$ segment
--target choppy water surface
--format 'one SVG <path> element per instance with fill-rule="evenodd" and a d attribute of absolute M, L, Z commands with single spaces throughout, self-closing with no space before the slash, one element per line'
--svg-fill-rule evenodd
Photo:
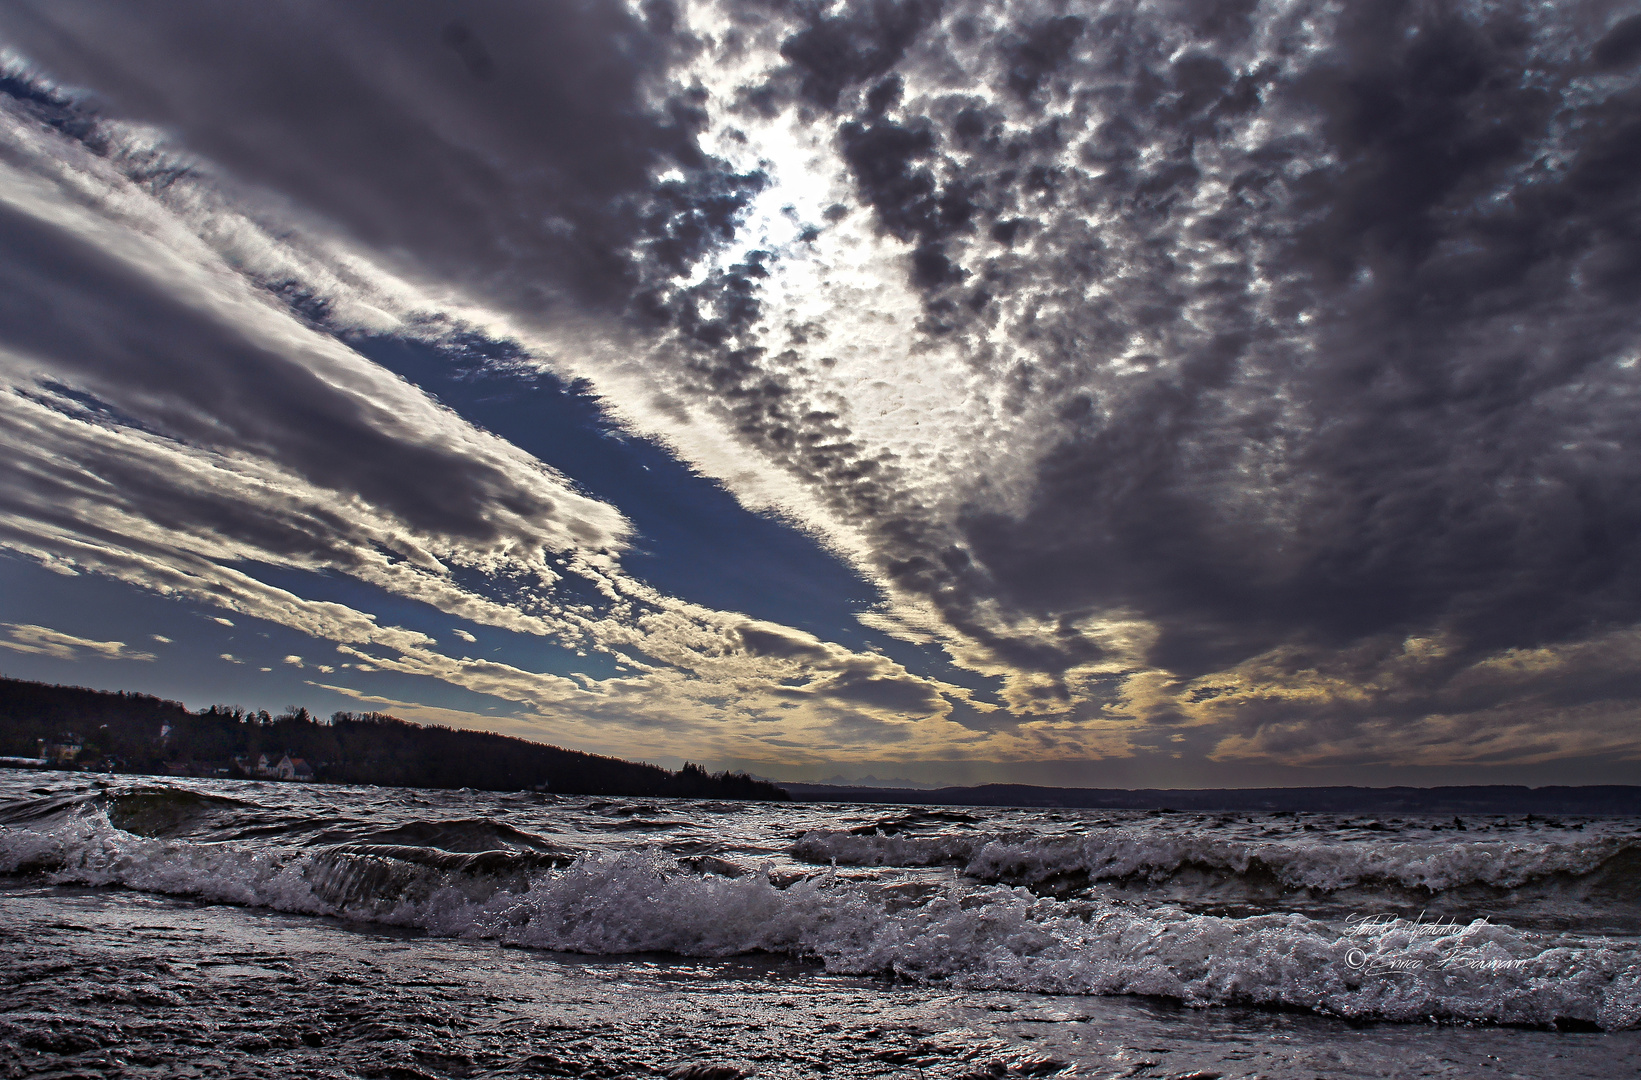
<path fill-rule="evenodd" d="M 1641 822 L 1626 819 L 1384 818 L 1297 814 L 1188 814 L 641 800 L 337 787 L 0 772 L 0 1063 L 14 1075 L 614 1076 L 663 1074 L 793 1076 L 1595 1076 L 1641 1075 Z"/>

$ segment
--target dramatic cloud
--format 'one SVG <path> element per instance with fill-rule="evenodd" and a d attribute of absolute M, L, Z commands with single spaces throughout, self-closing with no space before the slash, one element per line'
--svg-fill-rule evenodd
<path fill-rule="evenodd" d="M 43 655 L 66 660 L 78 660 L 85 653 L 109 659 L 151 661 L 156 659 L 155 654 L 129 649 L 125 642 L 89 640 L 33 624 L 5 623 L 10 640 L 0 640 L 0 647 L 19 653 Z"/>
<path fill-rule="evenodd" d="M 722 236 L 757 178 L 727 174 L 695 143 L 702 108 L 691 88 L 666 82 L 668 62 L 693 47 L 676 29 L 669 3 L 650 4 L 639 14 L 615 4 L 563 5 L 505 2 L 452 5 L 434 0 L 395 0 L 347 5 L 277 0 L 252 15 L 210 3 L 176 3 L 126 9 L 91 3 L 14 5 L 0 19 L 0 28 L 22 52 L 63 81 L 95 89 L 117 112 L 164 126 L 209 161 L 289 198 L 299 212 L 317 214 L 417 276 L 456 280 L 484 295 L 533 310 L 565 303 L 621 307 L 657 265 L 677 270 Z"/>
<path fill-rule="evenodd" d="M 343 650 L 349 670 L 435 680 L 520 706 L 510 722 L 604 748 L 713 746 L 726 757 L 769 762 L 1156 755 L 1297 765 L 1526 764 L 1607 754 L 1636 759 L 1634 637 L 1641 629 L 1641 451 L 1634 438 L 1641 339 L 1641 18 L 1601 3 L 928 3 L 364 4 L 273 3 L 258 13 L 180 1 L 130 10 L 59 0 L 0 9 L 7 75 L 0 100 L 1 545 L 65 572 L 93 571 L 295 629 Z M 652 438 L 741 501 L 804 528 L 878 588 L 884 601 L 849 628 L 762 619 L 657 591 L 634 566 L 653 556 L 621 502 L 519 449 L 529 425 L 490 432 L 367 358 L 367 340 L 417 341 L 495 381 L 536 370 L 589 389 L 619 432 Z M 260 567 L 342 574 L 488 631 L 446 630 L 480 657 L 264 574 Z M 492 658 L 513 634 L 552 643 L 576 659 L 555 666 Z M 336 694 L 412 704 L 407 681 L 386 695 L 328 680 Z M 839 643 L 865 628 L 894 647 Z"/>
<path fill-rule="evenodd" d="M 415 674 L 539 708 L 589 711 L 610 695 L 568 678 L 442 655 L 427 634 L 377 624 L 373 616 L 342 604 L 311 600 L 268 583 L 266 568 L 339 572 L 452 615 L 577 649 L 619 654 L 626 666 L 652 675 L 622 690 L 623 718 L 644 698 L 647 725 L 696 701 L 704 711 L 736 681 L 743 695 L 766 693 L 860 720 L 863 729 L 950 711 L 935 685 L 875 655 L 859 655 L 790 630 L 806 643 L 799 653 L 766 658 L 735 635 L 746 618 L 685 604 L 629 580 L 618 563 L 631 529 L 618 510 L 579 493 L 567 478 L 456 415 L 260 292 L 180 224 L 175 214 L 99 156 L 30 125 L 27 113 L 12 116 L 13 161 L 0 205 L 0 243 L 5 249 L 0 316 L 12 328 L 0 352 L 9 478 L 0 483 L 0 542 L 66 572 L 97 571 L 171 595 L 202 601 L 334 643 L 367 671 Z"/>

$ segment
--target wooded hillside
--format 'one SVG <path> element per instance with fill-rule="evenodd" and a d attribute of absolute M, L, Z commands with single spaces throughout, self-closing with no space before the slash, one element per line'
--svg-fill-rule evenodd
<path fill-rule="evenodd" d="M 384 714 L 337 713 L 324 721 L 297 707 L 276 715 L 223 705 L 192 713 L 180 703 L 129 692 L 110 692 L 0 678 L 0 754 L 23 757 L 49 756 L 50 747 L 80 747 L 71 757 L 75 767 L 144 773 L 241 776 L 243 762 L 263 754 L 305 758 L 320 781 L 442 788 L 518 790 L 542 787 L 556 793 L 780 800 L 789 797 L 779 787 L 743 774 L 712 773 L 689 763 L 675 773 L 652 765 L 593 755 L 498 734 L 415 724 Z"/>

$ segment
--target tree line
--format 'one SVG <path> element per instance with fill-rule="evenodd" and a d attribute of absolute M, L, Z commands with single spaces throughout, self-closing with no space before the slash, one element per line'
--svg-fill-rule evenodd
<path fill-rule="evenodd" d="M 180 703 L 133 692 L 109 692 L 0 677 L 0 756 L 37 757 L 52 749 L 75 767 L 156 774 L 239 775 L 242 763 L 262 756 L 304 758 L 320 782 L 492 790 L 538 789 L 567 794 L 784 800 L 789 797 L 781 788 L 743 773 L 712 773 L 691 763 L 674 772 L 652 765 L 580 752 L 492 733 L 413 723 L 386 714 L 339 712 L 324 720 L 295 705 L 279 714 L 221 705 L 191 712 Z"/>

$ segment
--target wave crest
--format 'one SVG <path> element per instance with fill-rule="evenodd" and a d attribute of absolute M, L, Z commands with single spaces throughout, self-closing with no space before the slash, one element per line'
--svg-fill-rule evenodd
<path fill-rule="evenodd" d="M 1520 841 L 1426 842 L 1378 842 L 1374 844 L 1261 843 L 1115 830 L 1089 836 L 1049 838 L 992 835 L 888 836 L 816 831 L 804 834 L 791 849 L 793 856 L 811 863 L 887 867 L 955 866 L 976 880 L 1034 886 L 1075 877 L 1090 881 L 1163 881 L 1190 870 L 1274 882 L 1288 888 L 1333 891 L 1376 883 L 1436 892 L 1477 885 L 1506 890 L 1556 876 L 1578 876 L 1641 869 L 1641 843 L 1605 836 L 1562 845 Z"/>
<path fill-rule="evenodd" d="M 0 828 L 0 871 L 41 873 L 59 884 L 112 885 L 301 913 L 336 915 L 530 947 L 603 955 L 659 951 L 695 957 L 773 952 L 818 961 L 832 972 L 948 982 L 959 987 L 1071 994 L 1147 994 L 1199 1005 L 1240 1003 L 1300 1008 L 1346 1017 L 1537 1024 L 1571 1020 L 1611 1029 L 1641 1026 L 1641 961 L 1634 942 L 1547 936 L 1479 922 L 1414 935 L 1394 925 L 1366 937 L 1296 913 L 1234 919 L 1103 901 L 1054 899 L 1008 883 L 949 883 L 908 904 L 875 885 L 827 869 L 793 881 L 764 872 L 718 873 L 652 850 L 576 856 L 535 851 L 448 852 L 412 845 L 364 844 L 278 851 L 241 844 L 139 836 L 113 827 L 104 806 L 86 802 L 48 819 Z M 1020 843 L 993 840 L 968 857 L 1004 873 L 1021 857 Z M 1079 857 L 1091 862 L 1103 852 L 1084 848 Z M 1064 866 L 1064 850 L 1042 866 Z"/>

